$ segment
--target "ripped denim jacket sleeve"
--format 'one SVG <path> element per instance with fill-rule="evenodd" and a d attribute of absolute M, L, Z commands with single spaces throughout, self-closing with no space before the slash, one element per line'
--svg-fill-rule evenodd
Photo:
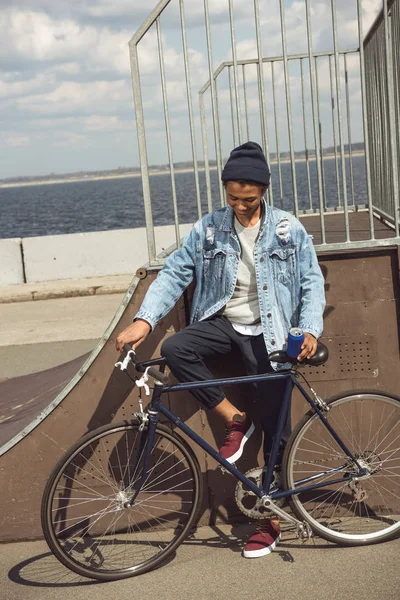
<path fill-rule="evenodd" d="M 304 227 L 300 224 L 300 238 L 299 257 L 301 297 L 301 304 L 299 326 L 304 331 L 311 333 L 314 337 L 319 338 L 323 330 L 323 314 L 326 302 L 325 302 L 324 279 L 320 268 L 318 262 L 315 250 L 311 238 L 306 231 Z"/>
<path fill-rule="evenodd" d="M 153 329 L 157 323 L 170 312 L 179 298 L 192 281 L 195 273 L 195 258 L 196 240 L 198 235 L 196 225 L 189 233 L 184 240 L 182 247 L 174 252 L 167 258 L 163 267 L 156 279 L 150 286 L 139 311 L 135 316 L 134 320 L 139 318 L 147 321 Z"/>

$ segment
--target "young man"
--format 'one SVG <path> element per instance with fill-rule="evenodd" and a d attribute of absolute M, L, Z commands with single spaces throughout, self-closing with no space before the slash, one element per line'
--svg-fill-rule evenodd
<path fill-rule="evenodd" d="M 284 347 L 289 329 L 298 325 L 306 333 L 299 360 L 310 358 L 315 354 L 318 338 L 322 332 L 322 320 L 325 303 L 324 282 L 311 239 L 299 221 L 288 213 L 268 206 L 263 197 L 270 183 L 270 172 L 261 147 L 252 141 L 233 150 L 222 174 L 228 207 L 213 211 L 197 222 L 180 249 L 169 256 L 157 278 L 150 287 L 133 324 L 123 331 L 117 339 L 117 348 L 121 351 L 124 343 L 132 343 L 136 347 L 145 340 L 153 328 L 173 307 L 195 276 L 196 282 L 191 311 L 191 325 L 164 341 L 161 351 L 170 369 L 180 382 L 213 379 L 205 363 L 206 359 L 226 354 L 236 347 L 240 349 L 247 374 L 257 374 L 280 369 L 282 365 L 270 364 L 267 354 Z M 192 392 L 202 404 L 216 413 L 225 421 L 226 435 L 220 454 L 232 464 L 240 458 L 245 444 L 254 430 L 254 425 L 246 413 L 240 411 L 216 388 Z M 258 385 L 258 392 L 263 399 L 261 406 L 261 420 L 264 433 L 264 455 L 267 462 L 279 412 L 284 382 L 275 381 Z M 242 554 L 250 558 L 268 554 L 279 540 L 279 519 L 273 518 L 261 524 L 247 542 Z M 280 457 L 290 431 L 289 417 L 284 432 Z M 253 393 L 249 389 L 249 403 Z"/>

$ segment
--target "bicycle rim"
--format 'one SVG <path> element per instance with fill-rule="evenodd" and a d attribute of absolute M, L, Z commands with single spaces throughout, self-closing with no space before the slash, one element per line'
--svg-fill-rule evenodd
<path fill-rule="evenodd" d="M 341 479 L 359 471 L 333 438 L 316 414 L 310 413 L 298 424 L 288 443 L 284 458 L 286 485 L 288 489 L 320 483 L 325 483 L 323 487 L 293 495 L 290 501 L 292 509 L 298 518 L 307 521 L 315 532 L 330 541 L 344 545 L 361 545 L 388 540 L 400 531 L 400 399 L 373 391 L 345 395 L 331 400 L 325 417 L 362 467 L 368 468 L 369 476 L 350 482 Z M 312 477 L 312 481 L 304 481 Z"/>
<path fill-rule="evenodd" d="M 101 428 L 81 440 L 56 467 L 45 489 L 42 507 L 42 523 L 45 536 L 52 551 L 64 565 L 83 576 L 103 580 L 113 580 L 133 576 L 154 568 L 166 559 L 184 539 L 195 519 L 201 496 L 201 481 L 198 463 L 191 450 L 183 440 L 162 426 L 158 426 L 145 480 L 132 507 L 126 507 L 140 478 L 140 471 L 134 474 L 141 434 L 137 423 Z"/>

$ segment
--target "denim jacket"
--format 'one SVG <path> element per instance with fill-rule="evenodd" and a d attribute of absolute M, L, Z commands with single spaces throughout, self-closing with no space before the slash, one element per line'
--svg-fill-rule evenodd
<path fill-rule="evenodd" d="M 254 251 L 255 268 L 259 299 L 261 320 L 266 347 L 268 352 L 284 348 L 289 329 L 298 326 L 318 338 L 322 333 L 325 302 L 324 281 L 311 239 L 302 224 L 291 214 L 269 206 L 263 201 L 263 217 Z M 169 256 L 156 279 L 151 285 L 135 318 L 145 319 L 153 328 L 173 307 L 183 292 L 195 277 L 196 283 L 191 310 L 191 323 L 207 319 L 222 309 L 233 294 L 236 282 L 241 250 L 240 245 L 234 226 L 234 213 L 230 206 L 213 211 L 197 222 L 184 240 L 182 247 Z"/>

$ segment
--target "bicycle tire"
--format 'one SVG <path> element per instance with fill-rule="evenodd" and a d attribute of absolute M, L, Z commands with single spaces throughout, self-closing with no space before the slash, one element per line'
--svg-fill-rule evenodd
<path fill-rule="evenodd" d="M 359 546 L 387 541 L 400 533 L 400 398 L 384 392 L 367 390 L 339 394 L 328 400 L 329 409 L 325 416 L 352 453 L 362 465 L 370 469 L 370 475 L 351 487 L 347 481 L 329 486 L 330 482 L 353 472 L 355 467 L 312 409 L 300 420 L 289 438 L 283 457 L 283 481 L 286 489 L 292 489 L 299 485 L 311 485 L 312 482 L 299 484 L 302 479 L 314 477 L 313 482 L 326 482 L 326 486 L 292 496 L 289 500 L 292 511 L 299 520 L 308 522 L 313 531 L 326 540 L 345 546 Z"/>
<path fill-rule="evenodd" d="M 164 563 L 184 540 L 195 523 L 202 496 L 202 478 L 197 458 L 185 440 L 162 424 L 158 424 L 146 478 L 132 508 L 123 507 L 132 492 L 127 483 L 136 475 L 131 473 L 136 457 L 141 434 L 138 422 L 133 421 L 100 427 L 76 442 L 56 465 L 44 489 L 41 511 L 43 533 L 52 552 L 67 568 L 82 576 L 103 581 L 111 581 L 145 573 Z"/>

